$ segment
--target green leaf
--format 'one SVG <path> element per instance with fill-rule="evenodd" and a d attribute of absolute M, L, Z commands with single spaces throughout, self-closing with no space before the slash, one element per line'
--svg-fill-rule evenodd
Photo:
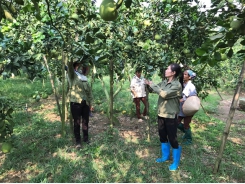
<path fill-rule="evenodd" d="M 0 33 L 0 38 L 3 39 L 4 37 L 3 33 L 1 31 Z"/>
<path fill-rule="evenodd" d="M 215 52 L 214 55 L 215 60 L 216 60 L 220 61 L 221 59 L 221 54 L 219 52 Z"/>
<path fill-rule="evenodd" d="M 227 54 L 228 57 L 231 58 L 233 54 L 233 49 L 231 47 Z"/>
<path fill-rule="evenodd" d="M 212 59 L 208 61 L 209 66 L 213 67 L 214 66 L 216 65 L 217 61 L 216 60 L 212 60 Z"/>
<path fill-rule="evenodd" d="M 198 75 L 204 74 L 203 73 L 207 65 L 207 62 L 203 67 L 198 73 Z"/>
<path fill-rule="evenodd" d="M 218 34 L 210 37 L 210 40 L 214 41 L 219 39 L 223 37 L 224 35 L 221 33 Z"/>
<path fill-rule="evenodd" d="M 223 42 L 219 42 L 216 47 L 221 48 L 225 48 L 229 46 Z"/>
<path fill-rule="evenodd" d="M 238 50 L 237 54 L 241 54 L 245 53 L 245 50 L 244 49 L 239 51 Z"/>
<path fill-rule="evenodd" d="M 240 42 L 240 44 L 245 45 L 245 38 L 244 40 Z"/>
<path fill-rule="evenodd" d="M 106 40 L 106 36 L 102 33 L 100 32 L 95 34 L 96 37 L 104 40 L 105 38 Z"/>
<path fill-rule="evenodd" d="M 199 48 L 195 50 L 196 54 L 199 56 L 203 56 L 206 52 L 206 51 L 200 48 Z"/>
<path fill-rule="evenodd" d="M 12 109 L 14 108 L 10 108 L 10 110 L 9 108 L 6 114 L 7 116 L 8 114 L 8 116 L 12 114 L 14 110 Z"/>
<path fill-rule="evenodd" d="M 84 53 L 85 52 L 81 49 L 79 49 L 75 51 L 75 54 L 79 56 L 82 56 Z"/>
<path fill-rule="evenodd" d="M 104 55 L 104 56 L 98 58 L 97 60 L 98 61 L 96 62 L 101 61 L 108 58 L 108 55 Z"/>

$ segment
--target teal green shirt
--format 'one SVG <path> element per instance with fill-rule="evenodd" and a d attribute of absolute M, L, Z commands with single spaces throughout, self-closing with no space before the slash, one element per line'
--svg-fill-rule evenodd
<path fill-rule="evenodd" d="M 179 101 L 181 97 L 182 89 L 180 82 L 176 79 L 174 79 L 169 83 L 165 80 L 158 84 L 157 85 L 153 83 L 149 86 L 152 88 L 153 92 L 157 93 L 159 95 L 158 104 L 158 116 L 165 118 L 175 118 L 175 117 L 179 112 L 179 106 L 180 102 Z"/>

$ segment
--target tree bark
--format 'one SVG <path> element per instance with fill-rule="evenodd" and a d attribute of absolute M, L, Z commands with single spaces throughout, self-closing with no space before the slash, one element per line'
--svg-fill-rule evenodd
<path fill-rule="evenodd" d="M 49 69 L 48 63 L 47 59 L 45 55 L 43 55 L 43 58 L 47 69 L 49 74 L 51 84 L 55 97 L 55 98 L 57 105 L 60 118 L 62 118 L 62 115 L 60 106 L 58 97 L 54 83 L 52 74 L 50 70 Z"/>
<path fill-rule="evenodd" d="M 66 106 L 66 96 L 65 81 L 65 64 L 67 61 L 67 57 L 64 52 L 63 50 L 62 53 L 62 117 L 61 115 L 62 126 L 61 133 L 63 137 L 65 134 L 65 122 Z"/>
<path fill-rule="evenodd" d="M 225 144 L 226 144 L 230 129 L 231 123 L 232 125 L 232 120 L 234 116 L 235 110 L 236 109 L 239 98 L 240 93 L 242 85 L 245 78 L 245 60 L 244 62 L 241 71 L 240 75 L 236 89 L 235 93 L 234 94 L 232 103 L 230 109 L 228 117 L 226 122 L 226 126 L 224 131 L 223 134 L 221 142 L 220 150 L 214 167 L 214 171 L 212 171 L 216 174 L 218 172 L 222 158 L 223 153 L 225 148 Z"/>
<path fill-rule="evenodd" d="M 114 82 L 113 77 L 113 61 L 114 60 L 110 59 L 110 66 L 109 70 L 110 82 L 110 92 L 109 105 L 110 103 L 109 112 L 109 116 L 111 127 L 113 124 L 113 99 L 114 101 L 113 94 L 113 86 Z"/>

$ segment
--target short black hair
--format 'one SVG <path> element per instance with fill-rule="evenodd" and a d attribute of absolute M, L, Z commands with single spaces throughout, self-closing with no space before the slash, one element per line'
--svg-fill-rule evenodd
<path fill-rule="evenodd" d="M 73 68 L 75 68 L 80 65 L 80 63 L 76 61 L 76 62 L 73 63 Z"/>
<path fill-rule="evenodd" d="M 138 73 L 142 72 L 142 68 L 136 68 L 135 72 L 140 72 Z"/>

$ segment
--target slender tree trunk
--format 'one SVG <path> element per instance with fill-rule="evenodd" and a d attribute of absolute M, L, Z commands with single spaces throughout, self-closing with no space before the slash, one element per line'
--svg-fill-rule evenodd
<path fill-rule="evenodd" d="M 151 128 L 150 124 L 150 120 L 148 117 L 147 122 L 147 133 L 148 133 L 147 137 L 147 141 L 150 142 L 151 139 L 150 134 L 151 136 L 150 132 Z M 149 91 L 147 87 L 146 88 L 146 93 L 147 105 L 146 106 L 147 110 L 147 114 L 146 114 L 149 118 Z"/>
<path fill-rule="evenodd" d="M 69 106 L 71 93 L 70 92 L 72 85 L 75 73 L 74 72 L 73 64 L 73 60 L 69 61 L 67 61 L 68 70 L 67 73 L 68 90 L 67 93 L 67 106 L 68 108 Z M 70 130 L 72 134 L 73 132 L 73 118 L 71 114 L 68 110 L 70 109 L 67 108 L 68 113 L 69 112 L 68 115 L 69 118 L 68 118 L 70 126 Z"/>
<path fill-rule="evenodd" d="M 235 109 L 237 106 L 242 85 L 245 78 L 245 62 L 244 60 L 243 66 L 241 70 L 240 76 L 238 82 L 235 93 L 234 94 L 232 103 L 230 109 L 228 117 L 226 122 L 226 126 L 224 131 L 223 134 L 221 142 L 220 150 L 214 167 L 214 171 L 212 171 L 216 174 L 218 172 L 222 158 L 222 157 L 225 147 L 229 133 L 231 124 L 232 124 L 232 120 L 235 112 Z"/>
<path fill-rule="evenodd" d="M 45 55 L 43 55 L 43 58 L 47 69 L 49 74 L 51 84 L 55 97 L 57 105 L 60 118 L 62 118 L 62 115 L 60 106 L 58 97 L 54 83 L 52 74 L 50 70 L 49 69 L 48 63 L 47 59 Z"/>
<path fill-rule="evenodd" d="M 215 88 L 216 92 L 217 92 L 221 99 L 222 101 L 223 99 L 216 86 Z"/>
<path fill-rule="evenodd" d="M 64 52 L 63 50 L 62 53 L 62 115 L 61 119 L 62 123 L 62 126 L 61 133 L 63 137 L 65 134 L 65 122 L 66 106 L 66 96 L 65 81 L 65 64 L 67 61 L 67 57 L 65 53 Z"/>
<path fill-rule="evenodd" d="M 113 95 L 113 82 L 114 84 L 113 77 L 113 61 L 111 58 L 110 63 L 109 73 L 110 79 L 110 96 L 109 101 L 110 99 L 109 104 L 110 104 L 109 109 L 109 116 L 111 127 L 113 124 L 113 98 L 114 100 Z"/>

